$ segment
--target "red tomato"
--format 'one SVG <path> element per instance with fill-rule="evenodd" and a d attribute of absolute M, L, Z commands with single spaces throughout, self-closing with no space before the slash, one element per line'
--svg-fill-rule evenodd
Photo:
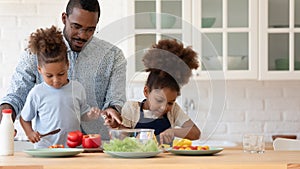
<path fill-rule="evenodd" d="M 209 150 L 209 146 L 199 146 L 198 145 L 197 150 Z"/>
<path fill-rule="evenodd" d="M 80 138 L 77 132 L 75 131 L 70 132 L 68 134 L 67 139 L 74 142 L 78 142 L 79 139 L 80 141 Z"/>
<path fill-rule="evenodd" d="M 82 141 L 83 134 L 78 130 L 74 131 L 72 131 L 68 133 L 67 140 L 67 144 L 70 148 L 74 148 L 81 145 Z"/>
<path fill-rule="evenodd" d="M 79 140 L 78 145 L 79 147 L 82 143 L 82 141 L 83 133 L 78 130 L 74 131 L 77 132 L 78 135 L 80 139 Z"/>
<path fill-rule="evenodd" d="M 85 148 L 98 148 L 101 144 L 101 138 L 100 134 L 89 134 L 87 135 L 83 135 L 82 142 L 82 146 Z"/>
<path fill-rule="evenodd" d="M 77 132 L 79 136 L 83 136 L 83 133 L 81 131 L 77 130 L 74 132 Z"/>
<path fill-rule="evenodd" d="M 197 150 L 197 146 L 189 146 L 191 150 Z"/>
<path fill-rule="evenodd" d="M 181 146 L 173 146 L 173 149 L 178 150 L 180 147 Z"/>
<path fill-rule="evenodd" d="M 70 140 L 67 140 L 67 143 L 68 147 L 73 148 L 77 147 L 78 146 L 78 142 L 74 142 Z"/>

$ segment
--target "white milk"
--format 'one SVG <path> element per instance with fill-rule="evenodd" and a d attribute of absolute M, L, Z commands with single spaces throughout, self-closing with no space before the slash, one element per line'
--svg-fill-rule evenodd
<path fill-rule="evenodd" d="M 0 155 L 6 156 L 10 156 L 14 155 L 14 127 L 12 119 L 12 110 L 10 109 L 3 109 L 2 112 L 2 118 L 0 126 Z"/>

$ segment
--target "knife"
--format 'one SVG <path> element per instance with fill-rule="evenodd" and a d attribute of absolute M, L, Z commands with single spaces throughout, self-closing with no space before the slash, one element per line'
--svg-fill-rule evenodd
<path fill-rule="evenodd" d="M 52 135 L 57 133 L 61 130 L 59 127 L 58 129 L 51 131 L 45 134 L 40 134 L 40 138 L 44 137 L 48 135 Z"/>

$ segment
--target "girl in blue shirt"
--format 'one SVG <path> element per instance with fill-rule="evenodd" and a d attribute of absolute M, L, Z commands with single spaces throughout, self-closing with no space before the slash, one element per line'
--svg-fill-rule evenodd
<path fill-rule="evenodd" d="M 38 72 L 42 75 L 44 82 L 35 86 L 29 93 L 24 106 L 21 112 L 20 122 L 28 138 L 32 143 L 36 143 L 34 148 L 45 148 L 55 144 L 62 144 L 66 146 L 67 135 L 69 131 L 80 130 L 80 124 L 81 120 L 86 120 L 97 119 L 101 112 L 99 108 L 91 108 L 86 102 L 86 97 L 85 90 L 81 84 L 76 81 L 68 80 L 68 74 L 69 62 L 67 56 L 67 48 L 64 42 L 62 34 L 56 27 L 52 26 L 51 28 L 39 29 L 35 32 L 31 34 L 28 47 L 33 56 L 37 57 L 37 65 Z M 62 129 L 59 133 L 41 138 L 40 135 L 56 129 L 58 128 Z M 35 126 L 32 126 L 32 120 L 35 120 Z"/>

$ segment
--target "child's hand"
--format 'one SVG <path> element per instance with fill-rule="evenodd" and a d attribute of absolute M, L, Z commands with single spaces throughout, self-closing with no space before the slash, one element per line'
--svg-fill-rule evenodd
<path fill-rule="evenodd" d="M 168 129 L 158 135 L 160 136 L 160 144 L 164 144 L 164 143 L 168 144 L 172 142 L 174 138 L 174 131 L 172 129 Z"/>
<path fill-rule="evenodd" d="M 35 143 L 40 141 L 40 133 L 36 131 L 33 131 L 28 134 L 27 135 L 28 138 L 30 142 Z"/>
<path fill-rule="evenodd" d="M 87 114 L 87 118 L 90 120 L 95 120 L 99 118 L 101 114 L 101 110 L 100 109 L 96 107 L 92 107 L 88 113 Z"/>

